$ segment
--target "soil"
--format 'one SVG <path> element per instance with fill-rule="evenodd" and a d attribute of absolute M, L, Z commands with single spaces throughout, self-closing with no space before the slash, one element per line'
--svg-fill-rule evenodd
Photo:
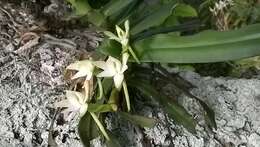
<path fill-rule="evenodd" d="M 64 10 L 68 9 L 66 4 L 60 2 L 56 3 L 52 2 L 47 3 L 42 3 L 30 1 L 12 2 L 7 3 L 0 0 L 0 87 L 1 101 L 0 105 L 1 115 L 0 123 L 1 128 L 0 135 L 0 146 L 45 146 L 58 144 L 60 146 L 67 146 L 70 144 L 77 146 L 82 146 L 79 138 L 77 134 L 76 123 L 77 120 L 65 121 L 59 113 L 56 115 L 57 111 L 52 106 L 54 102 L 64 98 L 64 91 L 67 87 L 63 75 L 65 67 L 70 63 L 77 60 L 81 57 L 89 54 L 88 50 L 92 50 L 98 43 L 99 39 L 94 31 L 86 29 L 81 30 L 69 27 L 63 20 L 57 19 L 63 15 L 65 15 Z M 55 129 L 51 127 L 52 120 L 55 120 L 53 125 Z M 52 137 L 55 141 L 51 141 Z"/>

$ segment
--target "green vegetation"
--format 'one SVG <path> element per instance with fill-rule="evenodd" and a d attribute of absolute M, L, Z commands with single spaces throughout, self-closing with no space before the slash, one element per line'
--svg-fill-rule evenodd
<path fill-rule="evenodd" d="M 78 83 L 74 89 L 66 92 L 67 99 L 57 103 L 57 107 L 67 107 L 63 113 L 73 112 L 80 113 L 79 134 L 85 146 L 90 146 L 90 140 L 102 134 L 107 141 L 107 146 L 120 146 L 111 133 L 106 129 L 104 121 L 105 116 L 109 113 L 114 113 L 134 124 L 143 127 L 152 127 L 157 123 L 156 119 L 141 116 L 135 113 L 134 99 L 137 93 L 160 107 L 177 123 L 183 126 L 192 133 L 196 133 L 196 122 L 192 116 L 175 100 L 170 99 L 164 94 L 158 91 L 155 84 L 151 84 L 151 79 L 155 77 L 162 81 L 172 83 L 181 91 L 188 96 L 196 100 L 201 106 L 205 115 L 205 120 L 211 129 L 217 129 L 214 111 L 205 103 L 197 97 L 191 94 L 186 88 L 179 84 L 171 74 L 159 64 L 162 63 L 169 63 L 177 65 L 185 63 L 192 67 L 196 63 L 204 63 L 227 62 L 260 55 L 260 24 L 257 24 L 259 13 L 259 3 L 252 0 L 245 1 L 237 0 L 226 0 L 219 2 L 211 0 L 206 1 L 198 7 L 179 0 L 157 0 L 153 1 L 135 0 L 67 0 L 71 5 L 74 11 L 74 15 L 81 19 L 86 20 L 94 25 L 98 31 L 104 32 L 105 36 L 104 40 L 98 48 L 94 58 L 79 61 L 68 66 L 67 71 L 77 71 L 77 73 L 72 75 L 71 80 L 78 79 Z M 247 65 L 245 62 L 259 66 L 258 58 L 254 57 L 254 63 L 247 60 L 231 62 L 233 64 Z M 154 64 L 153 68 L 143 66 L 143 63 Z M 240 11 L 242 3 L 246 6 L 245 11 Z"/>

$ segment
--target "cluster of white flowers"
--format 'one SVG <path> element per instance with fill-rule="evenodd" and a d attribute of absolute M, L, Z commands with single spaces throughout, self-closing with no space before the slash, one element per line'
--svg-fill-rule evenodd
<path fill-rule="evenodd" d="M 93 87 L 93 76 L 96 76 L 97 78 L 104 77 L 112 77 L 114 82 L 115 88 L 119 91 L 123 88 L 125 96 L 127 103 L 127 108 L 130 112 L 130 103 L 127 89 L 126 84 L 124 78 L 124 73 L 128 68 L 127 63 L 130 55 L 128 51 L 136 58 L 131 49 L 129 45 L 129 23 L 127 20 L 125 23 L 125 32 L 118 26 L 116 26 L 117 35 L 110 32 L 105 32 L 106 35 L 111 39 L 118 41 L 122 46 L 122 56 L 121 61 L 116 58 L 109 56 L 106 61 L 98 61 L 86 60 L 78 61 L 72 64 L 67 67 L 68 70 L 74 70 L 78 72 L 70 79 L 75 79 L 85 77 L 85 81 L 83 87 L 85 90 L 84 92 L 70 91 L 66 91 L 66 95 L 67 99 L 61 101 L 56 103 L 56 107 L 66 107 L 67 109 L 63 110 L 66 118 L 70 112 L 75 113 L 80 113 L 80 116 L 82 116 L 86 113 L 88 108 L 88 104 L 90 101 L 93 94 L 92 85 Z M 103 71 L 95 75 L 94 72 L 95 68 L 103 69 Z"/>
<path fill-rule="evenodd" d="M 230 6 L 234 5 L 234 1 L 232 0 L 221 0 L 217 2 L 216 2 L 213 8 L 209 8 L 211 12 L 215 15 L 217 15 L 218 12 L 223 10 L 229 6 Z"/>
<path fill-rule="evenodd" d="M 64 107 L 67 108 L 63 110 L 64 117 L 69 120 L 77 113 L 79 113 L 81 118 L 88 110 L 90 100 L 91 101 L 93 94 L 93 80 L 96 76 L 98 82 L 99 88 L 102 89 L 102 84 L 99 78 L 104 77 L 112 77 L 114 82 L 115 90 L 119 91 L 123 88 L 127 106 L 127 110 L 130 111 L 130 101 L 128 92 L 126 82 L 124 78 L 124 73 L 128 68 L 127 64 L 130 54 L 131 54 L 136 61 L 139 62 L 138 58 L 137 58 L 129 44 L 129 23 L 127 20 L 124 25 L 125 27 L 125 31 L 118 26 L 116 26 L 117 35 L 110 32 L 105 32 L 106 35 L 111 39 L 118 41 L 122 45 L 121 60 L 118 59 L 111 56 L 110 55 L 106 61 L 96 61 L 88 60 L 78 61 L 72 64 L 67 67 L 68 70 L 74 70 L 78 72 L 70 78 L 72 79 L 76 79 L 84 77 L 85 78 L 83 86 L 84 90 L 79 92 L 77 91 L 66 91 L 66 95 L 67 99 L 62 100 L 59 102 L 55 103 L 55 107 Z M 108 134 L 106 132 L 102 124 L 98 119 L 98 116 L 94 113 L 90 111 L 90 114 L 96 123 L 107 140 L 109 140 Z M 97 68 L 104 70 L 97 74 L 93 71 Z"/>

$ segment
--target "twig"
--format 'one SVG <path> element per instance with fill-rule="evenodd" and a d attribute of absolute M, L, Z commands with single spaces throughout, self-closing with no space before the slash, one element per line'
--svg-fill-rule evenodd
<path fill-rule="evenodd" d="M 50 127 L 49 127 L 48 142 L 48 146 L 51 147 L 58 147 L 58 146 L 53 137 L 53 132 L 54 128 L 53 130 L 54 122 L 56 120 L 56 116 L 57 117 L 60 110 L 60 108 L 59 108 L 55 110 L 55 113 L 51 121 Z"/>
<path fill-rule="evenodd" d="M 77 45 L 73 41 L 66 39 L 59 39 L 55 37 L 48 34 L 44 34 L 43 36 L 46 42 L 53 45 L 63 46 L 63 47 L 71 49 L 75 49 Z"/>
<path fill-rule="evenodd" d="M 11 14 L 6 10 L 4 8 L 0 7 L 0 10 L 4 12 L 9 18 L 11 22 L 12 22 L 14 26 L 19 27 L 23 26 L 21 25 L 15 21 L 15 20 Z"/>
<path fill-rule="evenodd" d="M 0 10 L 6 14 L 9 18 L 9 19 L 12 23 L 14 25 L 12 25 L 8 23 L 8 26 L 14 30 L 19 34 L 22 32 L 18 31 L 19 30 L 15 27 L 22 27 L 22 25 L 16 22 L 12 15 L 6 10 L 4 8 L 0 7 Z"/>
<path fill-rule="evenodd" d="M 17 54 L 21 54 L 21 53 L 26 51 L 27 49 L 31 48 L 39 43 L 40 36 L 39 36 L 35 33 L 31 32 L 28 32 L 21 36 L 20 43 L 27 37 L 30 36 L 34 36 L 35 38 L 29 41 L 22 46 L 20 47 L 15 51 L 13 52 Z"/>

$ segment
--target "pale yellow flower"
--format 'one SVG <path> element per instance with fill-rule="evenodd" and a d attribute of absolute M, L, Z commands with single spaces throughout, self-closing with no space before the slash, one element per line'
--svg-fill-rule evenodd
<path fill-rule="evenodd" d="M 109 37 L 109 39 L 115 40 L 122 44 L 122 46 L 128 46 L 129 38 L 129 21 L 127 21 L 129 20 L 125 21 L 124 25 L 125 29 L 125 31 L 122 29 L 117 25 L 116 26 L 117 36 L 111 32 L 107 31 L 103 32 Z"/>
<path fill-rule="evenodd" d="M 71 78 L 74 79 L 82 77 L 85 77 L 86 75 L 86 80 L 90 80 L 92 78 L 94 69 L 94 64 L 93 66 L 92 61 L 88 60 L 81 60 L 83 61 L 78 61 L 69 65 L 69 66 L 66 68 L 71 70 L 75 70 L 79 71 Z"/>
<path fill-rule="evenodd" d="M 128 67 L 126 64 L 129 56 L 130 55 L 126 54 L 124 56 L 124 62 L 122 63 L 117 59 L 113 57 L 109 56 L 109 57 L 106 62 L 102 61 L 99 61 L 93 62 L 94 65 L 102 69 L 104 70 L 96 76 L 99 77 L 113 77 L 114 82 L 115 86 L 117 89 L 121 89 L 122 83 L 124 79 L 124 71 L 126 71 Z"/>
<path fill-rule="evenodd" d="M 88 105 L 87 105 L 84 94 L 81 93 L 76 91 L 66 91 L 66 97 L 67 99 L 61 101 L 54 104 L 56 108 L 57 107 L 66 107 L 66 109 L 61 113 L 63 113 L 65 118 L 68 118 L 70 113 L 79 113 L 81 117 L 82 116 L 87 112 Z"/>

